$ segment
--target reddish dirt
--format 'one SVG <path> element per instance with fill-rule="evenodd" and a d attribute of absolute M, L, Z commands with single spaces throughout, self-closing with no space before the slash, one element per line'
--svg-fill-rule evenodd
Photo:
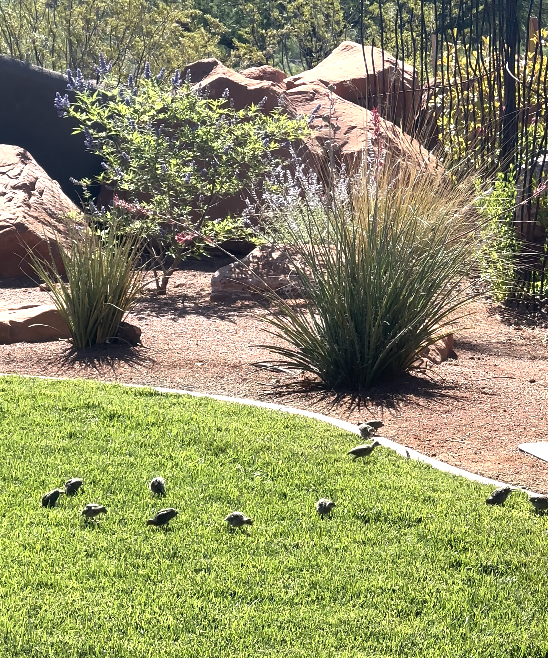
<path fill-rule="evenodd" d="M 217 260 L 191 264 L 175 274 L 166 297 L 148 296 L 139 302 L 129 320 L 141 326 L 143 345 L 135 348 L 108 346 L 74 354 L 67 341 L 33 344 L 0 345 L 0 372 L 91 379 L 175 388 L 270 401 L 314 411 L 354 422 L 370 415 L 384 419 L 383 435 L 428 455 L 475 473 L 548 494 L 548 463 L 519 452 L 518 445 L 525 442 L 548 441 L 548 330 L 541 320 L 529 323 L 483 301 L 477 302 L 466 326 L 455 333 L 455 349 L 458 358 L 369 390 L 366 398 L 309 389 L 301 376 L 257 367 L 252 364 L 269 360 L 270 353 L 257 345 L 270 341 L 261 318 L 266 311 L 256 302 L 218 303 L 209 302 L 210 274 L 224 262 Z M 0 281 L 0 304 L 31 302 L 50 303 L 49 295 L 27 280 Z"/>

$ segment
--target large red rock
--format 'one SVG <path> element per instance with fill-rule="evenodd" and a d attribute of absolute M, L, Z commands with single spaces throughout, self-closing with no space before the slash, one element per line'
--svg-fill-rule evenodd
<path fill-rule="evenodd" d="M 378 136 L 375 132 L 374 115 L 372 111 L 346 100 L 331 92 L 323 85 L 317 83 L 297 86 L 285 93 L 288 110 L 294 115 L 302 114 L 308 116 L 314 111 L 317 118 L 309 126 L 314 130 L 306 142 L 309 149 L 316 157 L 325 158 L 326 142 L 331 141 L 334 145 L 334 152 L 337 160 L 344 162 L 351 168 L 358 164 L 369 149 L 379 147 L 384 151 L 391 163 L 400 162 L 412 166 L 437 166 L 437 160 L 414 139 L 406 134 L 394 124 L 379 116 Z"/>
<path fill-rule="evenodd" d="M 240 74 L 247 78 L 255 80 L 272 82 L 281 85 L 286 78 L 286 74 L 279 69 L 266 65 L 262 66 L 248 68 L 240 71 Z M 285 85 L 283 85 L 284 89 Z"/>
<path fill-rule="evenodd" d="M 215 59 L 205 59 L 188 65 L 183 72 L 184 77 L 190 75 L 191 83 L 195 86 L 199 84 L 203 89 L 207 88 L 211 98 L 217 99 L 221 97 L 224 91 L 228 89 L 236 111 L 252 104 L 257 105 L 266 97 L 263 109 L 267 113 L 277 106 L 280 89 L 279 85 L 269 81 L 251 79 L 228 68 Z"/>
<path fill-rule="evenodd" d="M 64 320 L 54 305 L 24 304 L 20 305 L 0 307 L 0 344 L 9 344 L 21 342 L 47 342 L 70 337 L 70 333 Z"/>
<path fill-rule="evenodd" d="M 344 99 L 371 109 L 377 106 L 382 116 L 406 128 L 413 123 L 416 110 L 420 105 L 422 92 L 415 69 L 382 50 L 373 46 L 365 46 L 349 41 L 344 41 L 324 60 L 312 69 L 286 79 L 285 83 L 288 90 L 304 85 L 320 84 L 326 87 L 332 86 L 334 93 Z"/>
<path fill-rule="evenodd" d="M 23 274 L 35 276 L 28 257 L 28 249 L 32 249 L 36 255 L 51 262 L 51 255 L 61 274 L 65 271 L 56 244 L 56 237 L 63 239 L 66 234 L 66 225 L 64 219 L 71 214 L 77 217 L 80 213 L 73 202 L 63 193 L 59 184 L 50 178 L 27 151 L 16 146 L 0 145 L 0 278 L 17 278 Z"/>

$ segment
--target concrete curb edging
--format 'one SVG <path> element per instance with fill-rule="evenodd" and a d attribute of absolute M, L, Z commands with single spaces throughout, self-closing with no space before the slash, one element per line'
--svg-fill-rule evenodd
<path fill-rule="evenodd" d="M 220 401 L 258 407 L 306 417 L 328 423 L 339 428 L 355 434 L 361 437 L 359 430 L 355 424 L 321 414 L 275 403 L 263 402 L 250 399 L 203 393 L 188 390 L 149 386 L 146 385 L 83 379 L 76 380 L 70 378 L 12 374 L 8 373 L 0 373 L 0 377 L 16 376 L 30 378 L 59 381 L 89 381 L 104 384 L 111 384 L 133 388 L 146 388 L 168 394 L 187 395 L 195 397 L 204 397 Z M 448 464 L 425 455 L 384 437 L 374 436 L 375 440 L 385 447 L 390 449 L 402 456 L 428 464 L 436 469 L 453 475 L 460 476 L 472 481 L 498 487 L 511 486 L 513 490 L 521 490 L 530 495 L 535 495 L 535 492 L 482 476 Z"/>

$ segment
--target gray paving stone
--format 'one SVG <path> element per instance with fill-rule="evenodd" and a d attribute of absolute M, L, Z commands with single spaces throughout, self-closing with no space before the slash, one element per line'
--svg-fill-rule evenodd
<path fill-rule="evenodd" d="M 518 446 L 520 450 L 526 453 L 541 459 L 548 462 L 548 442 L 538 442 L 536 443 L 525 443 Z"/>

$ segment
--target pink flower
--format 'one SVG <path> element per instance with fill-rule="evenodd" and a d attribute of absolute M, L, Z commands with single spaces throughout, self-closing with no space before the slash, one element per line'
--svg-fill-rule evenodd
<path fill-rule="evenodd" d="M 182 234 L 175 234 L 175 239 L 180 245 L 185 246 L 193 242 L 194 238 L 195 238 L 195 234 L 190 234 L 186 235 Z"/>

